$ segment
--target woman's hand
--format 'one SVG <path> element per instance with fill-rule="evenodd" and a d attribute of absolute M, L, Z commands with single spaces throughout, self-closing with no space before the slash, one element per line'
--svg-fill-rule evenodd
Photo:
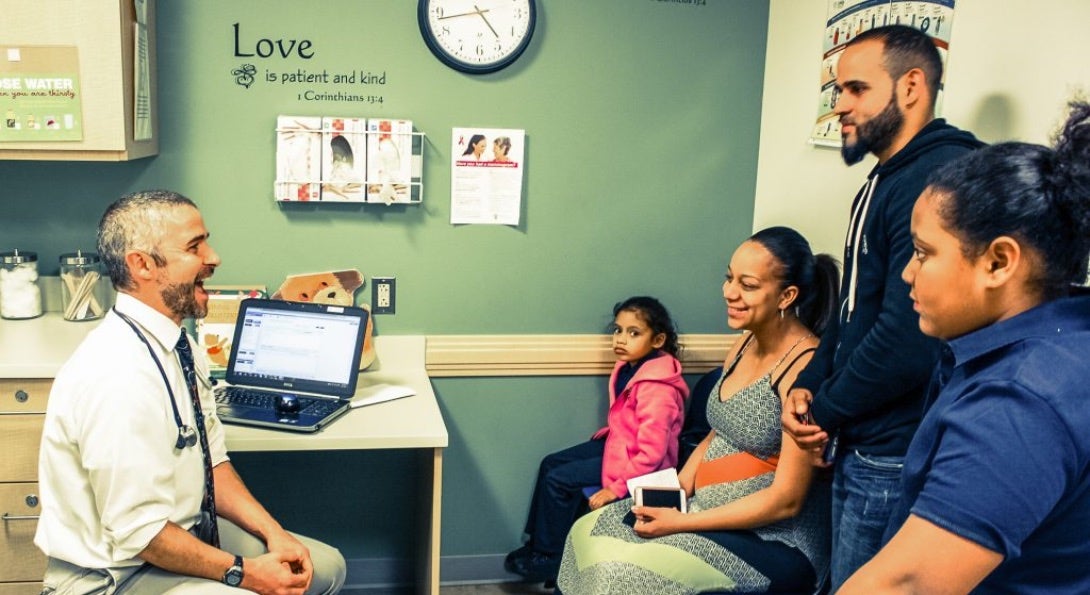
<path fill-rule="evenodd" d="M 671 534 L 681 532 L 681 523 L 685 515 L 678 510 L 674 508 L 639 506 L 633 506 L 632 511 L 636 519 L 633 529 L 640 537 L 647 538 L 660 537 Z"/>
<path fill-rule="evenodd" d="M 606 505 L 619 499 L 612 491 L 607 488 L 603 488 L 594 494 L 589 499 L 589 507 L 591 511 L 596 510 Z"/>

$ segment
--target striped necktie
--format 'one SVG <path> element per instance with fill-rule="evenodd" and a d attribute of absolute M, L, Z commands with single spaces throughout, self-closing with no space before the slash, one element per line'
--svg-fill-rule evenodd
<path fill-rule="evenodd" d="M 204 417 L 198 394 L 196 373 L 191 348 L 185 330 L 183 328 L 175 348 L 185 377 L 193 408 L 195 425 L 198 433 L 200 446 L 203 452 L 204 472 L 204 493 L 201 505 L 202 523 L 210 523 L 209 532 L 201 531 L 209 537 L 207 542 L 214 547 L 219 547 L 219 537 L 215 505 L 214 482 L 210 452 L 206 432 Z"/>

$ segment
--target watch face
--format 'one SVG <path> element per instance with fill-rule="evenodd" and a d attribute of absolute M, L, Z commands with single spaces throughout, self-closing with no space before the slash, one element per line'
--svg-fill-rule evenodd
<path fill-rule="evenodd" d="M 418 17 L 422 35 L 431 51 L 444 63 L 463 72 L 474 73 L 494 72 L 512 63 L 524 51 L 530 40 L 535 26 L 536 9 L 534 0 L 419 0 Z"/>
<path fill-rule="evenodd" d="M 222 582 L 227 585 L 233 587 L 238 587 L 244 579 L 243 560 L 241 556 L 236 556 L 232 566 L 228 568 L 223 577 Z"/>

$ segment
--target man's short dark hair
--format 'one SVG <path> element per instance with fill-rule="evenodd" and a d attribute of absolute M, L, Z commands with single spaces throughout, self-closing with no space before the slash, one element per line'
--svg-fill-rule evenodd
<path fill-rule="evenodd" d="M 904 25 L 889 25 L 868 30 L 860 34 L 847 43 L 846 47 L 869 41 L 877 41 L 883 44 L 883 67 L 895 82 L 912 68 L 919 68 L 923 71 L 929 91 L 932 107 L 935 105 L 943 74 L 943 67 L 940 55 L 932 38 L 920 30 Z"/>

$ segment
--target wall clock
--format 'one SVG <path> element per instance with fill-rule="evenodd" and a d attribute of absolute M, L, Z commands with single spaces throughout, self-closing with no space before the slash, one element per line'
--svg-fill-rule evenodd
<path fill-rule="evenodd" d="M 535 0 L 418 0 L 418 20 L 422 35 L 430 50 L 444 63 L 454 69 L 471 74 L 482 74 L 497 71 L 513 63 L 523 52 L 530 42 L 536 23 L 536 11 Z"/>

